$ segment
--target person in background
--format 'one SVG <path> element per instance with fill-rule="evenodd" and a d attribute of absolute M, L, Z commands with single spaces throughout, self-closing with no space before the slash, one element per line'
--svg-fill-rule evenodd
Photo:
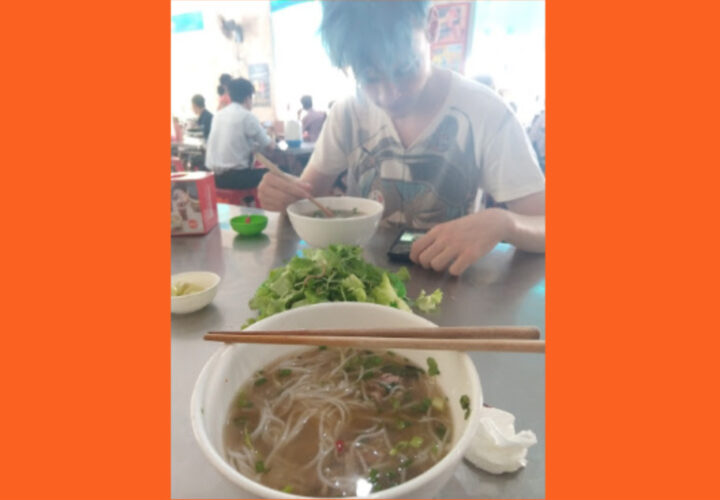
<path fill-rule="evenodd" d="M 232 102 L 228 90 L 228 85 L 232 80 L 232 76 L 228 74 L 222 74 L 219 78 L 220 87 L 218 87 L 218 95 L 219 93 L 217 112 Z M 222 87 L 223 91 L 221 93 L 220 88 Z"/>
<path fill-rule="evenodd" d="M 312 97 L 308 95 L 305 95 L 300 98 L 304 115 L 302 119 L 303 139 L 309 142 L 316 142 L 319 136 L 326 118 L 328 114 L 313 109 L 313 104 Z"/>
<path fill-rule="evenodd" d="M 206 166 L 215 173 L 216 186 L 225 189 L 247 189 L 257 186 L 266 170 L 253 168 L 253 153 L 273 146 L 272 142 L 257 118 L 251 113 L 254 88 L 251 82 L 242 78 L 230 80 L 228 87 L 231 103 L 216 113 L 207 143 Z"/>
<path fill-rule="evenodd" d="M 198 126 L 202 128 L 204 140 L 207 140 L 209 136 L 211 128 L 213 116 L 205 107 L 205 100 L 203 96 L 198 93 L 191 98 L 193 112 L 198 116 L 197 122 Z"/>
<path fill-rule="evenodd" d="M 356 2 L 357 1 L 322 1 L 323 15 L 320 32 L 331 61 L 336 68 L 351 68 L 358 84 L 358 94 L 335 103 L 301 179 L 266 175 L 258 188 L 263 209 L 282 211 L 295 200 L 328 193 L 339 174 L 347 170 L 348 195 L 375 199 L 384 203 L 383 224 L 429 230 L 412 244 L 410 259 L 424 267 L 459 275 L 503 240 L 525 251 L 544 252 L 545 234 L 545 180 L 525 131 L 508 105 L 491 89 L 451 71 L 432 66 L 430 50 L 439 28 L 438 13 L 429 1 Z M 474 211 L 474 202 L 480 187 L 506 206 Z"/>

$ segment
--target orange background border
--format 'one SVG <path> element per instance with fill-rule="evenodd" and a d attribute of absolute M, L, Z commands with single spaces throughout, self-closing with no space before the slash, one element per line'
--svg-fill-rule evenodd
<path fill-rule="evenodd" d="M 591 2 L 547 0 L 547 155 L 548 159 L 547 356 L 547 499 L 718 498 L 717 487 L 707 485 L 717 473 L 716 394 L 718 338 L 713 314 L 717 307 L 718 264 L 713 234 L 718 222 L 702 216 L 717 213 L 717 155 L 718 81 L 707 53 L 717 46 L 717 11 L 687 3 L 671 7 L 652 2 Z M 4 187 L 0 200 L 6 222 L 3 247 L 5 319 L 1 355 L 2 498 L 168 498 L 170 494 L 170 363 L 167 282 L 169 271 L 167 200 L 169 89 L 169 2 L 130 1 L 110 4 L 18 3 L 7 6 L 1 42 L 10 49 L 4 57 L 5 122 L 15 132 L 4 141 Z"/>

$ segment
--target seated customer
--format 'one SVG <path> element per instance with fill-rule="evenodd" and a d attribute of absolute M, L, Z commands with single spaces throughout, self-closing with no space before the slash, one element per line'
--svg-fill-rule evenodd
<path fill-rule="evenodd" d="M 203 136 L 206 141 L 210 133 L 213 116 L 205 107 L 205 101 L 202 95 L 197 94 L 192 97 L 192 108 L 194 112 L 198 117 L 197 122 L 198 126 L 203 129 Z"/>
<path fill-rule="evenodd" d="M 250 112 L 254 88 L 251 82 L 242 78 L 231 80 L 228 86 L 231 103 L 216 113 L 207 146 L 206 166 L 214 172 L 217 187 L 225 189 L 247 189 L 257 186 L 266 170 L 251 168 L 253 164 L 253 154 L 270 146 L 272 142 L 256 117 Z"/>
<path fill-rule="evenodd" d="M 309 142 L 313 142 L 317 141 L 326 118 L 326 113 L 314 110 L 313 107 L 312 96 L 306 95 L 301 98 L 301 101 L 305 115 L 302 119 L 303 139 Z"/>
<path fill-rule="evenodd" d="M 231 75 L 225 73 L 220 76 L 219 81 L 220 85 L 218 87 L 218 100 L 217 111 L 218 111 L 231 103 L 231 100 L 228 91 L 228 86 L 232 79 Z"/>
<path fill-rule="evenodd" d="M 384 203 L 383 224 L 429 230 L 412 244 L 410 259 L 424 267 L 459 275 L 503 240 L 525 251 L 544 252 L 545 237 L 545 181 L 523 127 L 505 102 L 491 89 L 451 71 L 432 65 L 431 46 L 439 30 L 439 15 L 433 1 L 364 2 L 324 1 L 321 34 L 332 63 L 338 68 L 351 68 L 358 82 L 359 93 L 334 104 L 310 160 L 300 179 L 266 175 L 258 189 L 263 209 L 283 211 L 297 199 L 328 194 L 339 174 L 347 173 L 347 194 L 374 199 Z M 474 201 L 480 188 L 506 207 L 474 211 Z"/>

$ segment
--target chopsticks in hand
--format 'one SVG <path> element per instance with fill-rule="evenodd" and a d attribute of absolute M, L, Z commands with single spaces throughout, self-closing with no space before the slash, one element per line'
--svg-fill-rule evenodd
<path fill-rule="evenodd" d="M 289 177 L 289 175 L 284 172 L 276 165 L 268 159 L 263 155 L 259 153 L 255 153 L 256 159 L 266 167 L 272 173 L 281 177 Z M 328 208 L 313 197 L 312 196 L 308 196 L 309 201 L 316 205 L 328 218 L 334 218 L 335 214 Z"/>
<path fill-rule="evenodd" d="M 209 332 L 204 336 L 204 340 L 232 343 L 250 343 L 304 345 L 321 345 L 337 347 L 393 348 L 469 351 L 499 351 L 544 353 L 545 349 L 545 340 L 539 340 L 540 333 L 536 327 L 439 327 L 433 328 L 370 329 L 330 329 L 267 331 L 243 331 Z"/>

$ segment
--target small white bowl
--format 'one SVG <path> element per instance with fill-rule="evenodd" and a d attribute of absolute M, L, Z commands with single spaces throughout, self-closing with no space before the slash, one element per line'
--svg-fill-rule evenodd
<path fill-rule="evenodd" d="M 316 247 L 325 247 L 332 244 L 364 245 L 371 239 L 377 228 L 384 209 L 383 205 L 376 201 L 364 198 L 344 196 L 340 197 L 321 197 L 316 199 L 330 209 L 341 210 L 351 210 L 355 208 L 364 215 L 359 216 L 330 218 L 317 218 L 309 215 L 320 209 L 308 200 L 300 200 L 288 206 L 287 211 L 291 223 L 298 235 L 310 245 Z"/>
<path fill-rule="evenodd" d="M 171 296 L 171 312 L 177 314 L 184 314 L 197 311 L 205 307 L 213 300 L 216 295 L 221 278 L 216 273 L 199 271 L 197 272 L 187 272 L 176 274 L 171 277 L 171 287 L 179 282 L 188 282 L 203 287 L 203 290 L 186 295 L 176 296 Z"/>
<path fill-rule="evenodd" d="M 206 363 L 195 384 L 191 400 L 191 421 L 194 434 L 203 452 L 215 468 L 236 485 L 244 495 L 239 498 L 293 499 L 306 498 L 286 493 L 267 487 L 244 476 L 226 460 L 223 443 L 223 430 L 231 404 L 241 386 L 256 372 L 272 361 L 283 355 L 304 348 L 299 346 L 259 344 L 228 344 L 217 351 Z M 364 498 L 433 498 L 451 477 L 469 447 L 480 423 L 479 415 L 483 400 L 479 376 L 474 364 L 467 354 L 462 352 L 400 349 L 393 349 L 398 355 L 405 356 L 419 366 L 425 366 L 427 357 L 431 356 L 436 359 L 440 370 L 437 380 L 449 399 L 453 430 L 451 448 L 446 456 L 425 472 L 399 485 L 369 495 Z M 338 328 L 350 325 L 357 327 L 430 327 L 437 326 L 422 317 L 390 307 L 367 303 L 337 302 L 316 304 L 289 310 L 266 318 L 250 326 L 246 331 L 263 330 L 283 330 L 303 328 Z M 462 394 L 470 397 L 470 417 L 466 420 L 459 401 Z"/>

